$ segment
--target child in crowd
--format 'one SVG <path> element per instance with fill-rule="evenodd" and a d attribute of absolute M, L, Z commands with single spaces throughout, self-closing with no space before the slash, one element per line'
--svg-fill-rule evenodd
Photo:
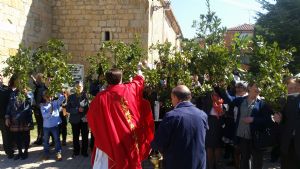
<path fill-rule="evenodd" d="M 43 138 L 44 152 L 44 156 L 43 160 L 48 160 L 49 158 L 49 142 L 50 132 L 53 135 L 55 144 L 56 158 L 57 162 L 62 160 L 61 149 L 62 151 L 59 135 L 59 124 L 61 123 L 61 119 L 59 115 L 59 111 L 62 104 L 65 99 L 64 95 L 60 94 L 59 93 L 58 98 L 57 100 L 53 100 L 53 99 L 50 95 L 48 90 L 43 91 L 43 98 L 45 101 L 45 103 L 42 103 L 40 107 L 43 118 L 43 130 L 44 134 Z"/>

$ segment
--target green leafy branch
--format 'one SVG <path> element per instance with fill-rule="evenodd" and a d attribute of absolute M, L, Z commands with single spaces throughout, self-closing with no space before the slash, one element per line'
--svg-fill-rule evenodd
<path fill-rule="evenodd" d="M 250 69 L 248 76 L 248 81 L 256 81 L 259 87 L 262 89 L 261 94 L 265 99 L 275 110 L 279 111 L 282 105 L 278 103 L 280 99 L 285 96 L 287 92 L 286 87 L 283 82 L 284 78 L 290 75 L 290 73 L 287 66 L 293 59 L 292 53 L 296 50 L 293 48 L 287 50 L 283 50 L 279 47 L 277 42 L 271 43 L 273 44 L 268 44 L 261 36 L 257 36 L 256 39 L 253 50 L 253 54 L 251 58 Z"/>

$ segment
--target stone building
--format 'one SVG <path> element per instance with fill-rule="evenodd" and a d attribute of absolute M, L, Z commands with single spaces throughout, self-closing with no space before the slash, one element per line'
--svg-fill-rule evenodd
<path fill-rule="evenodd" d="M 153 43 L 169 41 L 179 49 L 180 39 L 182 35 L 180 27 L 167 3 L 163 0 L 58 0 L 0 0 L 0 70 L 4 66 L 2 63 L 6 58 L 15 53 L 20 43 L 34 48 L 44 43 L 51 38 L 56 38 L 61 40 L 65 43 L 67 51 L 73 55 L 71 63 L 83 64 L 87 67 L 86 56 L 95 54 L 103 41 L 110 40 L 118 40 L 126 42 L 132 42 L 136 34 L 141 37 L 142 45 L 146 50 Z M 148 53 L 148 61 L 153 62 L 157 55 Z"/>
<path fill-rule="evenodd" d="M 229 47 L 231 45 L 235 34 L 237 33 L 240 35 L 238 36 L 242 38 L 249 37 L 247 38 L 252 38 L 254 34 L 254 25 L 252 24 L 244 24 L 234 27 L 228 28 L 225 34 L 225 38 L 224 36 L 225 41 L 225 45 Z"/>
<path fill-rule="evenodd" d="M 253 38 L 254 34 L 254 25 L 252 24 L 243 24 L 235 27 L 228 28 L 225 34 L 224 41 L 225 39 L 225 44 L 229 49 L 232 44 L 233 40 L 233 39 L 236 33 L 240 34 L 239 35 L 239 38 Z M 246 55 L 242 55 L 241 58 L 242 67 L 244 70 L 248 70 L 249 69 L 250 57 L 252 56 Z"/>

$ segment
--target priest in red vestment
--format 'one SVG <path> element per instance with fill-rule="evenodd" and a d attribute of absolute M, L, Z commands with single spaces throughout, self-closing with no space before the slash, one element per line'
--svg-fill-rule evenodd
<path fill-rule="evenodd" d="M 148 157 L 150 150 L 150 143 L 153 139 L 154 125 L 151 109 L 149 102 L 143 99 L 142 94 L 143 94 L 144 80 L 143 75 L 137 75 L 130 83 L 122 84 L 122 71 L 115 69 L 111 69 L 105 74 L 108 85 L 109 85 L 106 90 L 99 92 L 90 105 L 87 115 L 88 123 L 95 138 L 95 144 L 92 159 L 93 169 L 142 169 L 141 165 L 141 161 Z"/>

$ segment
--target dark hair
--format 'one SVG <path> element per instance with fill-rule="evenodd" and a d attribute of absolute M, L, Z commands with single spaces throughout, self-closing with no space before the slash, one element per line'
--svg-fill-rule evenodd
<path fill-rule="evenodd" d="M 179 88 L 175 88 L 172 90 L 172 94 L 176 96 L 179 100 L 183 101 L 187 101 L 191 99 L 192 95 L 191 97 L 191 93 L 190 90 L 184 90 Z"/>
<path fill-rule="evenodd" d="M 115 85 L 120 83 L 122 79 L 122 71 L 116 68 L 113 68 L 111 69 L 105 73 L 105 77 L 108 84 L 111 85 Z"/>
<path fill-rule="evenodd" d="M 261 92 L 261 90 L 260 85 L 259 87 L 256 81 L 252 81 L 250 82 L 249 82 L 247 86 L 247 90 L 249 90 L 249 88 L 254 86 L 255 85 L 256 85 L 259 92 Z"/>
<path fill-rule="evenodd" d="M 18 78 L 19 77 L 15 74 L 13 75 L 12 75 L 8 83 L 8 85 L 11 89 L 11 87 L 16 87 L 16 81 Z"/>
<path fill-rule="evenodd" d="M 78 85 L 83 86 L 83 82 L 81 81 L 77 81 L 76 80 L 75 85 Z"/>
<path fill-rule="evenodd" d="M 50 91 L 47 89 L 46 89 L 42 92 L 42 96 L 49 97 L 50 95 Z"/>
<path fill-rule="evenodd" d="M 235 87 L 241 88 L 245 90 L 247 89 L 247 84 L 244 82 L 239 82 L 235 84 Z"/>
<path fill-rule="evenodd" d="M 291 84 L 289 83 L 295 82 L 296 79 L 294 77 L 288 76 L 290 77 L 287 77 L 283 80 L 286 85 Z"/>
<path fill-rule="evenodd" d="M 254 81 L 250 81 L 247 86 L 248 88 L 253 86 L 258 84 Z"/>

